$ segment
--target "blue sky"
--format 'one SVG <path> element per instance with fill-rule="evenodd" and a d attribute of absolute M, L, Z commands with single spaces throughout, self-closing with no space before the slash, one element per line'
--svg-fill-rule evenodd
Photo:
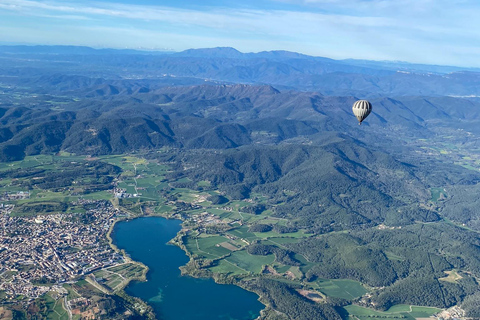
<path fill-rule="evenodd" d="M 0 0 L 0 43 L 80 45 L 98 47 L 184 50 L 190 48 L 230 46 L 244 52 L 255 52 L 267 50 L 286 50 L 339 59 L 350 58 L 380 60 L 397 60 L 421 63 L 480 67 L 480 2 L 476 0 L 235 0 L 216 1 L 212 0 L 121 0 L 86 1 L 46 0 Z"/>

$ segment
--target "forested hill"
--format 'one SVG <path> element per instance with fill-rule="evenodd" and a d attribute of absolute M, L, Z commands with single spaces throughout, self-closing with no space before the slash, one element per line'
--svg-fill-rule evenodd
<path fill-rule="evenodd" d="M 64 150 L 76 153 L 93 154 L 121 153 L 142 149 L 150 149 L 164 146 L 192 148 L 224 149 L 253 144 L 275 144 L 285 141 L 320 144 L 326 139 L 325 132 L 341 132 L 358 140 L 375 145 L 391 143 L 399 134 L 419 138 L 428 138 L 435 135 L 442 126 L 454 131 L 466 123 L 472 132 L 478 132 L 480 103 L 473 100 L 447 97 L 441 98 L 409 97 L 373 99 L 374 112 L 360 128 L 351 114 L 351 106 L 356 97 L 334 97 L 308 92 L 280 91 L 270 86 L 228 85 L 213 85 L 166 87 L 148 91 L 139 90 L 122 94 L 126 89 L 110 85 L 98 90 L 96 85 L 89 82 L 80 85 L 80 89 L 72 91 L 65 96 L 26 93 L 22 98 L 16 98 L 7 94 L 0 106 L 0 157 L 4 160 L 20 159 L 26 155 Z M 100 91 L 102 95 L 90 95 Z"/>
<path fill-rule="evenodd" d="M 423 182 L 416 175 L 416 170 L 408 167 L 383 153 L 370 151 L 353 143 L 347 139 L 320 147 L 291 145 L 264 147 L 247 147 L 219 153 L 202 150 L 180 154 L 181 162 L 187 169 L 180 173 L 194 181 L 207 180 L 224 190 L 229 196 L 238 199 L 249 198 L 251 192 L 269 195 L 276 203 L 286 203 L 275 209 L 278 217 L 286 218 L 295 221 L 291 226 L 298 230 L 303 229 L 315 234 L 343 230 L 368 228 L 383 223 L 396 226 L 410 224 L 416 221 L 432 222 L 440 219 L 435 212 L 420 209 L 411 203 L 426 202 L 431 196 L 425 189 Z M 397 179 L 400 171 L 402 179 Z"/>

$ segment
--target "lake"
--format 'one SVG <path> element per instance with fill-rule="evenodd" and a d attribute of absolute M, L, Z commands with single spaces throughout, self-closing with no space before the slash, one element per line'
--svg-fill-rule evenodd
<path fill-rule="evenodd" d="M 254 320 L 265 306 L 258 301 L 258 296 L 237 286 L 216 284 L 212 279 L 197 279 L 190 277 L 180 276 L 179 267 L 186 264 L 189 259 L 183 250 L 176 246 L 166 243 L 174 237 L 181 228 L 179 220 L 169 220 L 159 217 L 147 217 L 116 223 L 112 237 L 119 249 L 123 249 L 130 255 L 133 260 L 142 262 L 150 268 L 147 277 L 147 282 L 132 282 L 124 289 L 128 294 L 142 299 L 150 304 L 154 309 L 159 320 L 211 320 L 215 319 L 234 320 Z"/>

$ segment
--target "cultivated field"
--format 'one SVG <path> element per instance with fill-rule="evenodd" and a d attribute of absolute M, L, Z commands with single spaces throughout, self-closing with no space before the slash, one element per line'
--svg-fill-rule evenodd
<path fill-rule="evenodd" d="M 350 319 L 370 320 L 374 318 L 395 319 L 407 319 L 411 320 L 419 318 L 427 318 L 434 314 L 439 312 L 442 309 L 427 307 L 417 306 L 401 305 L 397 305 L 392 307 L 385 312 L 381 312 L 354 305 L 350 305 L 343 308 L 348 312 L 349 318 Z"/>
<path fill-rule="evenodd" d="M 351 280 L 336 280 L 320 279 L 316 281 L 316 285 L 318 286 L 318 290 L 328 296 L 336 297 L 345 299 L 349 300 L 357 298 L 362 296 L 368 292 L 359 282 Z"/>
<path fill-rule="evenodd" d="M 138 279 L 142 277 L 145 272 L 145 268 L 138 264 L 132 263 L 126 263 L 124 264 L 115 266 L 104 269 L 99 270 L 93 273 L 97 282 L 113 292 L 123 288 L 131 279 Z"/>

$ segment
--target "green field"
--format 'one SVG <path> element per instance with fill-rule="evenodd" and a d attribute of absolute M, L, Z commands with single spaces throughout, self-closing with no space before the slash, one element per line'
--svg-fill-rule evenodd
<path fill-rule="evenodd" d="M 209 187 L 211 185 L 210 181 L 208 181 L 202 180 L 204 181 L 199 181 L 197 184 L 197 186 L 202 187 Z"/>
<path fill-rule="evenodd" d="M 445 192 L 444 188 L 432 188 L 430 189 L 431 195 L 431 201 L 436 202 L 438 201 L 441 195 L 446 196 L 446 192 Z"/>
<path fill-rule="evenodd" d="M 244 250 L 234 252 L 228 257 L 225 260 L 247 271 L 255 273 L 260 273 L 263 266 L 273 263 L 275 259 L 275 257 L 273 254 L 265 256 L 251 255 Z"/>
<path fill-rule="evenodd" d="M 465 168 L 471 170 L 476 171 L 480 170 L 476 167 L 473 167 L 471 164 L 462 162 L 454 162 L 454 164 L 459 165 Z"/>
<path fill-rule="evenodd" d="M 93 272 L 98 282 L 113 291 L 123 288 L 123 287 L 129 279 L 137 278 L 141 277 L 144 273 L 145 269 L 141 266 L 137 264 L 131 263 L 127 263 L 125 264 L 119 265 L 100 270 Z"/>
<path fill-rule="evenodd" d="M 409 312 L 411 312 L 410 307 L 412 307 L 408 305 L 404 305 L 400 304 L 401 305 L 395 305 L 393 306 L 389 309 L 384 312 L 391 313 Z"/>
<path fill-rule="evenodd" d="M 284 265 L 275 263 L 274 266 L 274 268 L 277 272 L 282 274 L 288 271 L 292 267 L 290 266 Z"/>
<path fill-rule="evenodd" d="M 259 256 L 255 256 L 251 255 L 244 250 L 234 252 L 229 256 L 216 262 L 216 266 L 209 268 L 212 272 L 216 273 L 229 274 L 246 274 L 251 272 L 254 273 L 260 273 L 264 265 L 272 264 L 275 259 L 275 255 Z"/>
<path fill-rule="evenodd" d="M 67 284 L 64 284 L 63 287 L 68 291 L 67 300 L 71 300 L 80 297 L 80 295 L 73 289 L 71 285 Z"/>
<path fill-rule="evenodd" d="M 238 207 L 236 208 L 242 207 L 249 206 L 253 205 L 251 203 L 246 201 L 234 200 L 235 201 L 231 201 L 229 205 L 233 207 Z"/>
<path fill-rule="evenodd" d="M 232 275 L 242 274 L 246 274 L 249 272 L 239 267 L 234 264 L 223 259 L 218 261 L 217 261 L 215 266 L 208 269 L 215 273 L 227 274 Z"/>
<path fill-rule="evenodd" d="M 400 261 L 404 261 L 405 259 L 404 257 L 397 255 L 396 255 L 393 253 L 386 251 L 385 250 L 385 254 L 389 260 Z"/>
<path fill-rule="evenodd" d="M 272 213 L 272 211 L 271 210 L 267 210 L 261 215 L 262 217 L 261 222 L 265 224 L 278 225 L 286 226 L 284 225 L 286 225 L 288 221 L 287 219 L 277 218 L 275 218 L 268 215 Z"/>
<path fill-rule="evenodd" d="M 61 299 L 57 300 L 53 299 L 50 293 L 43 295 L 39 300 L 39 304 L 44 306 L 42 314 L 45 315 L 47 320 L 68 320 L 68 315 L 67 311 L 63 307 L 63 303 Z"/>
<path fill-rule="evenodd" d="M 428 317 L 432 315 L 441 311 L 441 309 L 436 308 L 432 307 L 412 306 L 412 312 L 409 313 L 412 317 L 417 318 L 423 318 Z M 386 311 L 389 311 L 390 313 L 390 309 Z"/>
<path fill-rule="evenodd" d="M 215 215 L 222 219 L 238 220 L 242 219 L 241 218 L 238 212 L 234 211 L 227 211 L 225 210 L 212 207 L 208 207 L 208 208 L 197 211 L 195 210 L 190 212 L 198 212 L 198 213 L 206 211 L 207 212 Z M 204 205 L 204 202 L 199 204 Z"/>
<path fill-rule="evenodd" d="M 82 198 L 86 199 L 97 200 L 108 200 L 112 198 L 112 193 L 110 193 L 106 191 L 98 191 L 100 192 L 96 192 L 88 194 L 82 196 Z"/>
<path fill-rule="evenodd" d="M 201 257 L 209 259 L 213 259 L 218 258 L 230 253 L 232 251 L 219 245 L 219 244 L 230 240 L 222 236 L 212 236 L 210 237 L 203 237 L 197 238 L 189 237 L 185 244 L 188 251 L 193 253 Z"/>
<path fill-rule="evenodd" d="M 376 311 L 372 309 L 362 307 L 354 305 L 349 305 L 344 308 L 348 314 L 350 319 L 370 320 L 374 318 L 397 319 L 409 319 L 411 320 L 419 318 L 427 318 L 441 311 L 441 309 L 430 307 L 413 306 L 405 305 L 397 305 L 393 306 L 385 312 Z"/>
<path fill-rule="evenodd" d="M 297 238 L 292 238 L 285 236 L 287 237 L 273 237 L 269 238 L 264 242 L 271 242 L 271 244 L 274 244 L 281 247 L 282 245 L 286 244 L 295 243 L 296 243 L 300 240 Z"/>
<path fill-rule="evenodd" d="M 301 268 L 297 266 L 293 266 L 289 268 L 288 271 L 295 276 L 296 279 L 302 279 L 303 277 L 303 272 L 299 269 Z"/>
<path fill-rule="evenodd" d="M 385 312 L 381 312 L 366 308 L 354 305 L 350 305 L 344 307 L 348 315 L 348 319 L 370 320 L 374 318 L 398 319 L 408 319 L 412 320 L 413 318 L 401 313 L 394 314 L 390 314 Z"/>
<path fill-rule="evenodd" d="M 234 229 L 228 232 L 230 234 L 236 237 L 249 241 L 253 240 L 257 238 L 255 234 L 248 231 L 249 227 L 247 226 L 241 226 L 241 227 Z"/>
<path fill-rule="evenodd" d="M 272 238 L 270 237 L 277 238 L 302 238 L 306 237 L 311 236 L 311 234 L 307 234 L 302 231 L 300 231 L 293 233 L 283 233 L 281 234 L 274 231 L 270 231 L 268 232 L 257 232 L 253 233 L 258 237 L 261 238 Z"/>
<path fill-rule="evenodd" d="M 140 157 L 119 155 L 121 156 L 106 156 L 99 158 L 111 164 L 119 166 L 123 171 L 120 178 L 121 182 L 117 185 L 121 188 L 125 188 L 127 193 L 135 194 L 139 194 L 139 198 L 151 200 L 158 200 L 159 196 L 159 191 L 169 186 L 168 183 L 164 181 L 165 175 L 168 171 L 168 167 L 157 163 L 148 161 Z"/>
<path fill-rule="evenodd" d="M 337 280 L 320 279 L 316 281 L 317 289 L 323 293 L 328 296 L 341 298 L 349 300 L 357 298 L 362 296 L 368 292 L 359 282 L 352 280 L 345 280 L 347 279 Z"/>
<path fill-rule="evenodd" d="M 0 171 L 7 170 L 9 170 L 21 168 L 26 168 L 44 165 L 45 164 L 51 164 L 53 156 L 49 155 L 39 155 L 35 156 L 27 156 L 24 160 L 11 162 L 1 162 L 0 165 Z"/>

